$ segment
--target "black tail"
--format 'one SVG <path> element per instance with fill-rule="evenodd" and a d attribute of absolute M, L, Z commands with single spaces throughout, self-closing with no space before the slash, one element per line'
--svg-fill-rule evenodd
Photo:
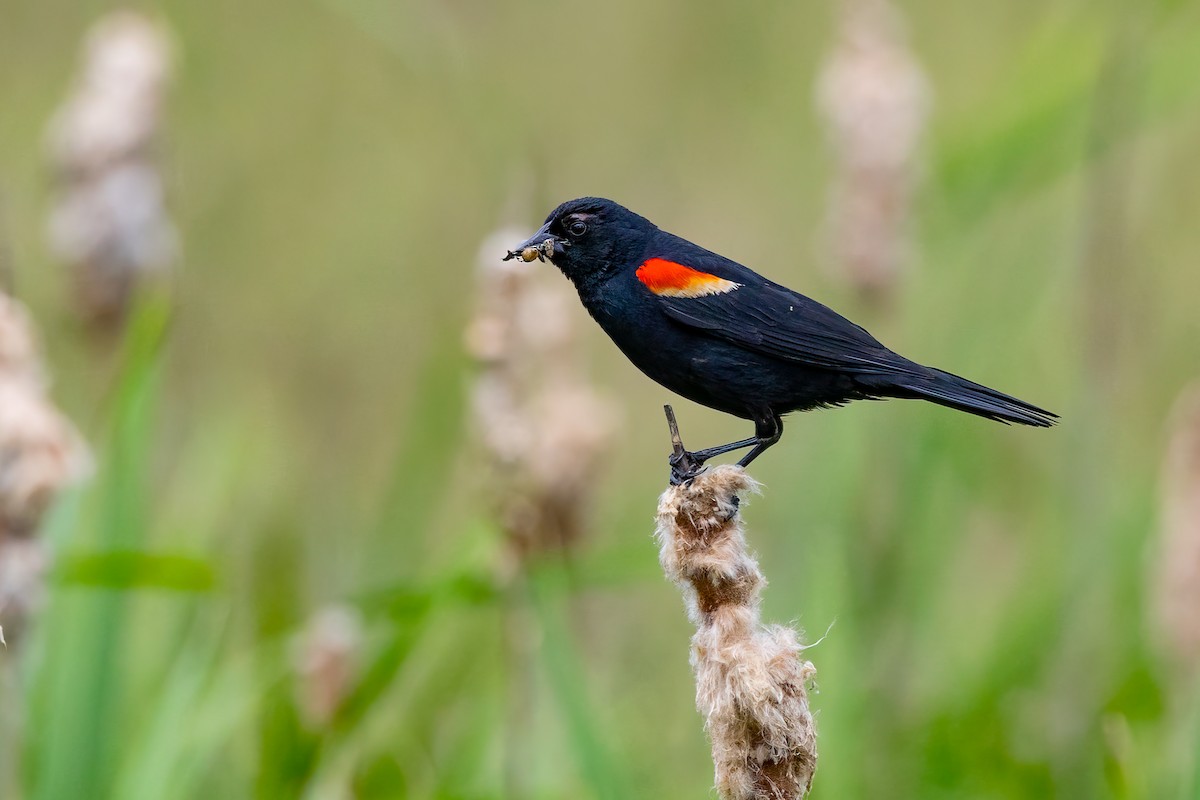
<path fill-rule="evenodd" d="M 1013 423 L 1038 427 L 1048 427 L 1055 424 L 1058 415 L 998 391 L 943 371 L 931 368 L 924 368 L 924 374 L 901 377 L 895 380 L 895 396 L 924 399 L 934 403 L 1005 423 Z"/>

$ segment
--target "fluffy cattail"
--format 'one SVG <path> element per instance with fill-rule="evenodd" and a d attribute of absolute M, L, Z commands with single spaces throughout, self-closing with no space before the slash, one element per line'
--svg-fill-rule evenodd
<path fill-rule="evenodd" d="M 313 616 L 294 644 L 293 655 L 298 705 L 304 718 L 312 727 L 324 727 L 330 723 L 352 690 L 357 679 L 363 641 L 363 628 L 361 619 L 356 609 L 340 606 L 331 606 L 321 610 Z"/>
<path fill-rule="evenodd" d="M 1162 477 L 1161 547 L 1154 580 L 1156 625 L 1166 650 L 1184 671 L 1193 675 L 1200 673 L 1200 384 L 1191 387 L 1177 402 L 1172 418 L 1171 432 Z"/>
<path fill-rule="evenodd" d="M 87 37 L 82 67 L 71 96 L 58 111 L 49 128 L 48 145 L 60 188 L 49 226 L 50 245 L 57 256 L 72 268 L 79 308 L 86 320 L 110 325 L 122 319 L 134 290 L 148 275 L 165 272 L 177 256 L 177 235 L 165 209 L 164 190 L 155 160 L 164 95 L 170 72 L 170 47 L 160 27 L 134 12 L 117 11 L 99 20 Z"/>
<path fill-rule="evenodd" d="M 20 642 L 25 626 L 42 601 L 44 593 L 44 578 L 49 562 L 48 552 L 43 542 L 35 538 L 13 538 L 0 540 L 0 644 L 6 646 Z"/>
<path fill-rule="evenodd" d="M 815 667 L 803 657 L 796 631 L 782 626 L 764 626 L 760 621 L 759 598 L 765 580 L 747 546 L 739 511 L 739 499 L 758 487 L 739 466 L 720 466 L 703 472 L 691 482 L 668 488 L 659 501 L 657 535 L 661 545 L 660 560 L 666 575 L 682 588 L 689 617 L 697 629 L 692 641 L 691 661 L 697 684 L 697 703 L 711 740 L 717 787 L 723 800 L 792 800 L 808 793 L 816 767 L 816 734 L 805 687 L 815 674 Z"/>
<path fill-rule="evenodd" d="M 838 43 L 827 59 L 818 82 L 817 101 L 837 157 L 836 175 L 830 204 L 829 227 L 834 257 L 852 284 L 865 296 L 887 294 L 894 286 L 909 252 L 907 229 L 920 143 L 930 105 L 927 79 L 906 44 L 899 12 L 886 0 L 843 0 Z"/>
<path fill-rule="evenodd" d="M 22 305 L 0 293 L 0 625 L 11 641 L 38 602 L 47 558 L 41 542 L 32 537 L 41 518 L 55 494 L 86 471 L 89 462 L 85 446 L 69 422 L 55 409 L 48 397 L 31 322 Z"/>
<path fill-rule="evenodd" d="M 478 276 L 479 296 L 477 311 L 466 333 L 467 348 L 481 366 L 470 398 L 475 422 L 493 469 L 499 518 L 517 555 L 553 547 L 568 546 L 579 538 L 594 484 L 592 478 L 615 429 L 613 404 L 596 393 L 579 374 L 576 342 L 570 320 L 573 302 L 567 285 L 543 265 L 500 260 L 500 255 L 524 234 L 514 230 L 502 230 L 487 239 L 480 251 Z"/>

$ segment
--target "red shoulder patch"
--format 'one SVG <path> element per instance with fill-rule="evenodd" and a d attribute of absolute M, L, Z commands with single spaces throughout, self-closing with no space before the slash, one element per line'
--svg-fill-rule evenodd
<path fill-rule="evenodd" d="M 651 258 L 638 267 L 635 273 L 638 279 L 654 293 L 659 296 L 692 298 L 729 292 L 739 288 L 740 284 L 661 258 Z"/>

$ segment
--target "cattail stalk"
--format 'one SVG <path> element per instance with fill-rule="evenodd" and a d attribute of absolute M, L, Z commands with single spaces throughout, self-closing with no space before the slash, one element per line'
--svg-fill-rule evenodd
<path fill-rule="evenodd" d="M 759 488 L 740 466 L 719 466 L 670 488 L 659 498 L 657 536 L 661 546 L 660 558 L 665 574 L 681 588 L 689 618 L 697 627 L 691 643 L 691 663 L 696 679 L 698 708 L 705 717 L 712 748 L 716 785 L 723 800 L 793 800 L 809 793 L 816 765 L 816 733 L 805 687 L 816 673 L 813 664 L 806 660 L 795 629 L 761 623 L 759 598 L 766 581 L 748 547 L 739 510 L 741 499 Z M 676 451 L 683 449 L 675 429 Z"/>

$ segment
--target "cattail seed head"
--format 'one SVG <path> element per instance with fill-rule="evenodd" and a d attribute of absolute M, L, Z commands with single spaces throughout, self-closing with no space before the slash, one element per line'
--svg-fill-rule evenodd
<path fill-rule="evenodd" d="M 0 629 L 9 641 L 15 640 L 30 613 L 38 605 L 42 592 L 42 577 L 48 560 L 44 544 L 33 536 L 52 499 L 66 486 L 87 473 L 90 463 L 85 446 L 73 427 L 50 402 L 32 324 L 25 309 L 14 300 L 0 293 Z"/>
<path fill-rule="evenodd" d="M 81 69 L 73 95 L 60 110 L 51 127 L 49 142 L 54 161 L 61 169 L 71 172 L 95 172 L 115 163 L 144 155 L 154 144 L 158 133 L 159 117 L 170 70 L 170 49 L 160 29 L 141 15 L 128 11 L 117 11 L 102 18 L 89 32 L 86 39 Z"/>
<path fill-rule="evenodd" d="M 71 425 L 50 402 L 33 331 L 27 312 L 13 299 L 0 294 L 0 537 L 31 534 L 55 493 L 87 472 L 89 461 L 82 441 Z"/>
<path fill-rule="evenodd" d="M 352 690 L 357 679 L 363 642 L 363 625 L 358 613 L 353 607 L 329 606 L 321 610 L 312 617 L 294 645 L 293 660 L 296 678 L 297 701 L 303 716 L 312 727 L 324 727 L 330 723 Z"/>
<path fill-rule="evenodd" d="M 73 428 L 49 403 L 45 396 L 24 384 L 0 381 L 0 533 L 14 535 L 31 533 L 56 493 L 76 477 L 83 468 L 82 444 Z"/>
<path fill-rule="evenodd" d="M 803 649 L 794 630 L 783 626 L 763 626 L 760 617 L 760 594 L 765 582 L 754 557 L 749 553 L 739 511 L 739 498 L 759 488 L 739 466 L 721 466 L 706 471 L 689 483 L 670 487 L 659 500 L 657 533 L 661 563 L 667 576 L 682 589 L 689 617 L 697 629 L 692 641 L 691 664 L 696 677 L 698 708 L 704 716 L 712 746 L 716 785 L 723 800 L 792 800 L 808 794 L 816 765 L 816 732 L 807 697 L 807 686 L 815 674 L 813 664 L 802 657 Z"/>
<path fill-rule="evenodd" d="M 827 58 L 817 85 L 817 106 L 825 121 L 837 161 L 829 218 L 830 234 L 835 260 L 851 283 L 867 296 L 893 289 L 908 254 L 907 226 L 917 170 L 917 158 L 930 104 L 928 81 L 905 41 L 900 13 L 888 0 L 843 0 L 838 43 Z"/>
<path fill-rule="evenodd" d="M 134 290 L 146 276 L 164 272 L 176 258 L 179 238 L 165 210 L 165 194 L 156 161 L 164 97 L 170 74 L 170 46 L 160 27 L 132 11 L 117 11 L 99 20 L 87 37 L 82 66 L 73 92 L 52 120 L 46 139 L 59 185 L 58 197 L 49 221 L 49 240 L 54 253 L 73 270 L 77 303 L 84 318 L 107 325 L 121 320 Z"/>
<path fill-rule="evenodd" d="M 492 467 L 498 516 L 517 557 L 548 548 L 569 546 L 579 539 L 594 488 L 594 473 L 606 452 L 617 423 L 613 404 L 594 390 L 580 374 L 576 337 L 571 321 L 574 300 L 565 283 L 545 267 L 522 258 L 503 261 L 498 256 L 512 240 L 521 238 L 521 231 L 502 229 L 486 239 L 478 256 L 478 308 L 466 331 L 466 347 L 480 365 L 471 396 L 474 422 Z"/>
<path fill-rule="evenodd" d="M 44 542 L 36 538 L 0 538 L 0 638 L 6 647 L 16 647 L 20 642 L 29 620 L 42 602 L 44 593 L 44 577 L 49 564 L 49 555 Z"/>

